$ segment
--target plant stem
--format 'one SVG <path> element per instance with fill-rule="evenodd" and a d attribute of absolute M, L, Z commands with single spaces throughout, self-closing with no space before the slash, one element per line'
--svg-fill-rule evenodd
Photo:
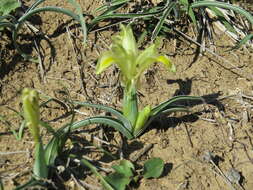
<path fill-rule="evenodd" d="M 130 88 L 126 88 L 124 89 L 123 106 L 123 115 L 128 118 L 129 121 L 131 122 L 132 126 L 135 126 L 136 121 L 138 114 L 138 101 L 137 96 L 136 89 L 134 84 L 131 84 Z"/>

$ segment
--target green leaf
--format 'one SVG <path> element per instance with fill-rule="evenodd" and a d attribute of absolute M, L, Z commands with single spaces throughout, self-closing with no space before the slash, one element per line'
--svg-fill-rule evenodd
<path fill-rule="evenodd" d="M 151 106 L 149 105 L 144 108 L 143 109 L 143 110 L 138 113 L 137 121 L 136 122 L 134 129 L 134 137 L 136 133 L 137 135 L 139 130 L 140 131 L 141 129 L 145 124 L 149 118 L 151 110 Z"/>
<path fill-rule="evenodd" d="M 67 139 L 68 132 L 64 131 L 61 127 L 61 129 L 59 129 L 46 146 L 45 149 L 45 158 L 46 164 L 50 166 L 50 165 L 54 165 L 55 161 L 55 160 L 57 157 L 62 151 L 63 146 L 64 146 Z"/>
<path fill-rule="evenodd" d="M 167 109 L 168 109 L 169 106 L 174 105 L 174 107 L 176 107 L 175 103 L 181 101 L 202 101 L 204 102 L 203 98 L 198 96 L 176 96 L 162 103 L 155 107 L 151 110 L 151 114 L 150 115 L 154 116 L 163 111 Z"/>
<path fill-rule="evenodd" d="M 121 160 L 119 165 L 115 165 L 111 167 L 116 171 L 116 172 L 125 176 L 126 177 L 132 177 L 133 175 L 132 169 L 133 171 L 135 168 L 134 166 L 130 161 L 126 160 Z"/>
<path fill-rule="evenodd" d="M 158 158 L 153 158 L 145 162 L 144 166 L 144 170 L 143 174 L 144 178 L 156 178 L 160 177 L 163 171 L 164 167 L 164 161 L 162 159 Z"/>
<path fill-rule="evenodd" d="M 115 172 L 115 173 L 110 174 L 110 175 L 105 177 L 105 180 L 116 190 L 125 190 L 126 186 L 131 182 L 131 179 L 120 173 Z"/>
<path fill-rule="evenodd" d="M 45 154 L 42 142 L 40 142 L 35 145 L 35 161 L 34 165 L 33 172 L 35 176 L 36 179 L 36 177 L 41 178 L 47 178 L 48 176 L 48 170 L 45 158 Z"/>
<path fill-rule="evenodd" d="M 115 190 L 124 190 L 126 187 L 131 181 L 132 180 L 131 177 L 133 177 L 133 172 L 131 171 L 135 169 L 135 168 L 133 164 L 130 161 L 126 160 L 121 160 L 119 165 L 115 165 L 111 167 L 115 170 L 115 172 L 111 174 L 106 177 L 105 176 L 105 180 L 113 186 Z"/>
<path fill-rule="evenodd" d="M 127 128 L 128 131 L 132 131 L 132 127 L 133 128 L 129 120 L 119 111 L 115 109 L 108 106 L 101 105 L 99 104 L 95 104 L 87 102 L 85 102 L 73 101 L 72 103 L 83 106 L 91 107 L 106 111 L 107 112 L 108 112 L 117 117 L 117 119 L 121 121 L 124 125 L 126 129 Z"/>
<path fill-rule="evenodd" d="M 111 117 L 103 116 L 96 116 L 98 117 L 93 117 L 89 118 L 73 123 L 70 128 L 70 131 L 73 131 L 81 127 L 93 124 L 102 124 L 107 125 L 114 128 L 116 130 L 120 132 L 126 137 L 129 139 L 132 139 L 133 137 L 132 133 L 122 124 L 122 122 L 117 119 Z"/>
<path fill-rule="evenodd" d="M 193 10 L 190 6 L 188 9 L 188 13 L 194 25 L 197 26 L 197 23 L 195 15 Z"/>
<path fill-rule="evenodd" d="M 0 15 L 6 15 L 10 13 L 10 12 L 15 10 L 17 8 L 21 6 L 21 4 L 16 0 L 1 0 L 0 3 Z"/>

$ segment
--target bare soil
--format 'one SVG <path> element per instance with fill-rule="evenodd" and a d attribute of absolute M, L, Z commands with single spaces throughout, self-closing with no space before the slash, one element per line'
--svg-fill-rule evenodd
<path fill-rule="evenodd" d="M 228 176 L 233 168 L 238 171 L 241 177 L 239 184 L 233 184 L 234 188 L 249 190 L 253 189 L 253 109 L 253 73 L 253 54 L 252 49 L 243 48 L 239 50 L 227 51 L 233 44 L 229 38 L 222 34 L 216 34 L 212 48 L 219 57 L 206 52 L 196 59 L 196 46 L 179 36 L 177 40 L 164 38 L 160 52 L 168 55 L 177 68 L 177 72 L 173 74 L 168 72 L 162 65 L 156 64 L 145 73 L 140 85 L 139 98 L 142 107 L 147 104 L 156 105 L 175 95 L 192 95 L 216 98 L 215 101 L 193 107 L 194 114 L 175 113 L 154 123 L 140 138 L 128 142 L 123 148 L 124 159 L 129 159 L 146 145 L 153 144 L 152 149 L 138 159 L 136 163 L 140 164 L 149 158 L 156 157 L 162 158 L 166 164 L 163 176 L 158 179 L 141 179 L 139 185 L 134 185 L 129 189 L 152 190 L 163 190 L 168 189 L 181 190 L 185 189 L 218 190 L 228 190 L 233 189 L 222 175 Z M 57 128 L 69 121 L 68 115 L 70 108 L 69 100 L 90 101 L 118 108 L 121 108 L 122 90 L 118 81 L 118 70 L 114 67 L 99 76 L 95 75 L 95 67 L 98 55 L 109 47 L 112 35 L 118 31 L 114 27 L 89 34 L 86 46 L 82 46 L 82 34 L 79 27 L 66 16 L 49 12 L 37 15 L 41 20 L 41 24 L 35 26 L 49 39 L 36 40 L 40 48 L 40 54 L 33 48 L 22 47 L 32 52 L 35 57 L 41 55 L 44 69 L 40 64 L 24 61 L 11 46 L 10 42 L 6 36 L 1 40 L 0 91 L 0 115 L 9 121 L 12 129 L 18 129 L 22 121 L 12 110 L 21 111 L 20 95 L 23 88 L 28 87 L 37 89 L 41 94 L 41 101 L 46 100 L 46 95 L 57 99 L 60 104 L 53 102 L 42 108 L 42 119 Z M 0 121 L 0 176 L 4 184 L 5 189 L 12 189 L 18 185 L 26 182 L 31 176 L 32 172 L 34 144 L 27 128 L 21 140 L 17 140 L 6 123 Z M 73 140 L 65 147 L 71 151 L 78 151 L 95 161 L 100 161 L 104 163 L 103 167 L 108 168 L 117 161 L 96 152 L 86 146 L 99 142 L 93 140 L 89 135 L 99 136 L 101 132 L 97 126 L 87 127 L 81 134 L 73 134 Z M 121 139 L 118 133 L 105 126 L 102 139 L 120 147 Z M 96 8 L 103 4 L 99 1 L 79 1 L 85 13 L 91 13 Z M 92 185 L 99 187 L 99 182 L 91 173 L 84 171 L 78 179 Z M 96 110 L 82 108 L 78 110 L 82 114 L 77 114 L 74 119 L 78 120 L 101 113 Z M 64 178 L 61 182 L 68 189 L 81 189 L 72 176 Z M 32 42 L 25 37 L 34 35 L 24 26 L 24 31 L 21 36 L 22 45 Z M 55 5 L 66 8 L 72 7 L 64 1 L 55 1 Z M 42 130 L 43 139 L 45 143 L 50 137 L 46 130 Z M 118 159 L 120 153 L 113 148 L 108 148 Z M 213 164 L 206 159 L 212 154 Z M 32 2 L 27 1 L 27 5 Z"/>

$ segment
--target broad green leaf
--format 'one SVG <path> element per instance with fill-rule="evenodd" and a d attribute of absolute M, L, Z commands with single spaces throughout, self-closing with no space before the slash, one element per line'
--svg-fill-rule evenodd
<path fill-rule="evenodd" d="M 0 15 L 6 15 L 10 13 L 10 12 L 15 10 L 17 8 L 21 6 L 20 2 L 16 0 L 1 0 L 0 3 Z"/>
<path fill-rule="evenodd" d="M 115 165 L 111 167 L 116 171 L 116 172 L 125 176 L 126 177 L 132 177 L 133 175 L 132 169 L 133 171 L 135 168 L 134 166 L 130 161 L 126 160 L 121 160 L 119 165 Z"/>
<path fill-rule="evenodd" d="M 124 125 L 129 131 L 132 131 L 132 127 L 133 128 L 129 120 L 119 111 L 115 109 L 108 106 L 100 105 L 101 104 L 96 104 L 85 102 L 73 101 L 72 103 L 83 106 L 91 107 L 106 111 L 106 112 L 110 112 L 110 113 L 118 118 Z"/>
<path fill-rule="evenodd" d="M 105 179 L 114 189 L 115 190 L 125 190 L 127 185 L 131 182 L 131 178 L 127 177 L 124 175 L 120 173 L 114 172 L 116 173 L 113 173 L 105 177 Z"/>
<path fill-rule="evenodd" d="M 162 103 L 155 107 L 151 110 L 151 115 L 153 116 L 165 110 L 170 106 L 173 105 L 175 107 L 176 107 L 175 103 L 177 102 L 184 101 L 200 101 L 204 102 L 203 98 L 198 96 L 176 96 Z"/>
<path fill-rule="evenodd" d="M 160 177 L 163 171 L 164 167 L 164 161 L 162 159 L 158 158 L 153 158 L 145 162 L 144 166 L 144 170 L 143 174 L 144 178 L 156 178 Z"/>
<path fill-rule="evenodd" d="M 98 117 L 93 117 L 89 118 L 76 122 L 75 122 L 71 125 L 70 130 L 71 132 L 82 127 L 93 124 L 100 124 L 107 125 L 114 128 L 116 130 L 120 132 L 126 137 L 129 139 L 132 139 L 133 137 L 132 133 L 117 119 L 111 117 L 103 116 L 96 116 Z"/>
<path fill-rule="evenodd" d="M 45 158 L 46 164 L 50 166 L 50 165 L 54 165 L 55 161 L 55 160 L 57 157 L 62 151 L 62 149 L 64 146 L 68 136 L 68 132 L 64 131 L 61 127 L 61 129 L 59 129 L 46 146 L 45 149 Z"/>
<path fill-rule="evenodd" d="M 45 158 L 45 154 L 44 150 L 43 145 L 40 141 L 39 143 L 36 143 L 35 148 L 35 161 L 34 165 L 33 172 L 35 176 L 35 178 L 42 178 L 46 179 L 48 176 L 48 170 Z"/>
<path fill-rule="evenodd" d="M 154 115 L 150 116 L 148 120 L 142 128 L 141 128 L 137 131 L 135 131 L 134 136 L 135 138 L 141 135 L 152 122 L 156 119 L 162 115 L 160 114 L 167 114 L 175 112 L 189 112 L 189 108 L 188 110 L 187 107 L 183 106 L 176 106 L 174 107 L 165 109 L 162 111 L 156 113 L 156 115 Z"/>
<path fill-rule="evenodd" d="M 134 129 L 134 137 L 136 133 L 138 133 L 139 129 L 140 131 L 141 129 L 145 124 L 149 118 L 151 110 L 151 106 L 149 105 L 144 108 L 143 109 L 143 110 L 138 113 L 138 115 L 136 123 Z"/>

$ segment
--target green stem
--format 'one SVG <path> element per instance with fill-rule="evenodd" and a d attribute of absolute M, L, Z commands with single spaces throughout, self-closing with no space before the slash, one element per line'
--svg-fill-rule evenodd
<path fill-rule="evenodd" d="M 126 88 L 124 89 L 123 106 L 123 115 L 131 122 L 132 126 L 136 126 L 135 125 L 137 119 L 138 113 L 138 103 L 137 94 L 136 90 L 135 85 L 132 84 L 130 87 L 131 88 Z"/>
<path fill-rule="evenodd" d="M 48 169 L 46 164 L 45 155 L 45 150 L 44 150 L 42 142 L 41 141 L 37 143 L 36 142 L 35 149 L 35 161 L 33 171 L 35 175 L 35 177 L 44 178 L 46 179 L 48 176 Z"/>

